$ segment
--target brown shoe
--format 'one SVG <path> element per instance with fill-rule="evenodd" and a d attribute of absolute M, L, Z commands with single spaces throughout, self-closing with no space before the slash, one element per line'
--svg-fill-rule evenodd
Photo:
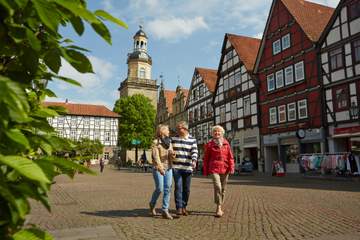
<path fill-rule="evenodd" d="M 157 213 L 154 205 L 153 207 L 149 202 L 149 206 L 150 212 L 149 214 L 152 216 L 157 216 Z"/>
<path fill-rule="evenodd" d="M 184 209 L 181 208 L 177 209 L 176 214 L 176 215 L 181 216 L 179 215 L 183 215 L 183 210 Z"/>
<path fill-rule="evenodd" d="M 162 215 L 163 218 L 165 219 L 172 220 L 173 218 L 169 212 L 168 210 L 163 210 Z"/>
<path fill-rule="evenodd" d="M 189 214 L 189 212 L 185 209 L 187 208 L 183 208 L 182 211 L 182 213 L 184 216 L 188 216 Z"/>

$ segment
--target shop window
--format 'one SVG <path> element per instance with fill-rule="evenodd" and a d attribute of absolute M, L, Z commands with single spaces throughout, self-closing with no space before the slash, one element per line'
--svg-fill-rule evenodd
<path fill-rule="evenodd" d="M 349 19 L 352 20 L 356 18 L 359 18 L 360 16 L 360 2 L 358 1 L 354 1 L 349 7 L 348 5 L 349 12 L 348 10 L 349 14 Z"/>
<path fill-rule="evenodd" d="M 273 91 L 275 88 L 275 83 L 274 74 L 271 74 L 267 76 L 267 80 L 268 92 Z"/>
<path fill-rule="evenodd" d="M 273 107 L 269 109 L 269 124 L 276 124 L 277 122 L 277 112 L 276 107 Z"/>
<path fill-rule="evenodd" d="M 305 98 L 304 100 L 298 101 L 298 115 L 299 119 L 303 119 L 308 117 L 307 102 L 307 101 Z"/>
<path fill-rule="evenodd" d="M 359 39 L 355 41 L 354 40 L 353 45 L 354 61 L 355 62 L 357 63 L 360 62 L 360 39 Z"/>
<path fill-rule="evenodd" d="M 304 71 L 304 62 L 302 61 L 303 62 L 296 63 L 295 66 L 295 80 L 296 82 L 299 81 L 303 80 L 305 78 Z"/>
<path fill-rule="evenodd" d="M 281 43 L 279 38 L 278 40 L 274 41 L 273 44 L 273 55 L 275 55 L 281 52 Z"/>
<path fill-rule="evenodd" d="M 334 105 L 334 109 L 336 112 L 346 110 L 349 108 L 349 94 L 348 85 L 343 86 L 337 87 L 333 89 Z"/>
<path fill-rule="evenodd" d="M 329 54 L 330 58 L 330 65 L 331 71 L 334 71 L 343 67 L 343 53 L 342 48 L 339 48 L 332 51 L 331 50 Z"/>
<path fill-rule="evenodd" d="M 278 115 L 279 123 L 280 123 L 286 122 L 286 105 L 282 105 L 278 107 Z"/>

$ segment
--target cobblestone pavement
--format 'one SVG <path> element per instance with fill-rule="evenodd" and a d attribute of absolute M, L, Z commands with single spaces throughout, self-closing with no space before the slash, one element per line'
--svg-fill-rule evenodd
<path fill-rule="evenodd" d="M 59 177 L 51 192 L 52 213 L 48 213 L 44 208 L 37 203 L 33 203 L 33 212 L 29 219 L 29 223 L 34 223 L 50 231 L 59 239 L 213 239 L 308 239 L 321 240 L 336 239 L 340 240 L 351 239 L 360 239 L 360 182 L 316 180 L 312 179 L 306 179 L 298 175 L 284 177 L 256 176 L 234 176 L 230 178 L 227 190 L 227 196 L 224 207 L 225 215 L 220 219 L 214 217 L 213 189 L 210 179 L 198 176 L 193 177 L 189 207 L 191 215 L 172 220 L 166 220 L 159 217 L 148 217 L 148 203 L 154 186 L 151 174 L 106 168 L 104 173 L 97 176 L 77 175 L 74 181 L 63 176 Z M 174 210 L 174 200 L 172 195 L 170 208 Z M 157 205 L 160 209 L 160 200 Z"/>

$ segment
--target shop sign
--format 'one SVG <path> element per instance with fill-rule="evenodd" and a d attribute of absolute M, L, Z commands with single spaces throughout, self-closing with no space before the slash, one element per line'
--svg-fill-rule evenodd
<path fill-rule="evenodd" d="M 353 135 L 357 133 L 360 133 L 360 126 L 355 126 L 351 127 L 337 128 L 334 129 L 334 135 L 341 135 L 339 134 L 343 135 L 346 134 Z"/>

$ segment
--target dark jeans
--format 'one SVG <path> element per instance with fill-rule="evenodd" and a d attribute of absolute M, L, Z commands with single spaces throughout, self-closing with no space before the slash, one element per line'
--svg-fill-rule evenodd
<path fill-rule="evenodd" d="M 175 192 L 174 190 L 175 199 L 176 209 L 182 208 L 186 208 L 189 199 L 190 191 L 191 178 L 192 174 L 190 171 L 187 171 L 179 169 L 173 169 L 173 176 L 175 184 Z"/>

